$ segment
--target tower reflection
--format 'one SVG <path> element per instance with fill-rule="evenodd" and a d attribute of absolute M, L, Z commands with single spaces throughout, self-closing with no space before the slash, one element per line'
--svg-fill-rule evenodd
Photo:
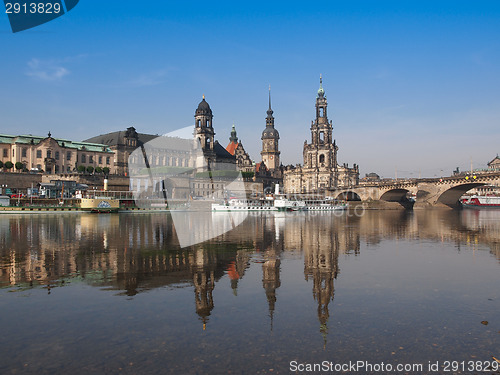
<path fill-rule="evenodd" d="M 348 215 L 336 216 L 329 213 L 281 213 L 250 216 L 244 223 L 233 230 L 204 243 L 181 249 L 178 245 L 170 216 L 163 214 L 86 215 L 76 214 L 38 215 L 5 215 L 0 218 L 0 287 L 7 288 L 18 287 L 23 288 L 50 287 L 54 294 L 54 288 L 67 285 L 64 280 L 77 278 L 90 285 L 121 295 L 131 296 L 165 286 L 192 288 L 194 295 L 194 310 L 205 329 L 215 307 L 214 290 L 219 281 L 229 282 L 233 295 L 239 298 L 238 288 L 250 267 L 258 267 L 272 330 L 279 305 L 278 291 L 283 287 L 283 258 L 288 257 L 303 257 L 305 282 L 310 282 L 319 324 L 319 332 L 323 335 L 325 346 L 335 293 L 335 280 L 340 277 L 339 256 L 363 256 L 360 244 L 374 245 L 385 239 L 421 239 L 455 243 L 458 252 L 463 247 L 488 249 L 500 262 L 500 211 L 481 211 L 471 210 L 460 212 L 441 211 L 399 212 L 367 212 L 361 217 Z"/>

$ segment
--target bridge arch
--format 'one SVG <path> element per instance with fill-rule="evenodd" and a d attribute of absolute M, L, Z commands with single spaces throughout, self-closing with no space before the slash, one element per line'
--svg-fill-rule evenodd
<path fill-rule="evenodd" d="M 380 200 L 386 201 L 389 202 L 401 202 L 407 200 L 407 195 L 410 191 L 406 189 L 400 188 L 395 188 L 397 189 L 392 189 L 387 191 L 381 195 Z"/>
<path fill-rule="evenodd" d="M 337 195 L 336 199 L 340 200 L 355 201 L 361 201 L 361 198 L 356 192 L 352 191 L 346 191 Z"/>
<path fill-rule="evenodd" d="M 459 207 L 459 199 L 463 194 L 472 189 L 479 186 L 485 185 L 485 183 L 466 183 L 464 184 L 457 185 L 441 193 L 437 200 L 437 201 L 446 205 L 450 207 Z M 417 198 L 418 200 L 418 195 Z"/>

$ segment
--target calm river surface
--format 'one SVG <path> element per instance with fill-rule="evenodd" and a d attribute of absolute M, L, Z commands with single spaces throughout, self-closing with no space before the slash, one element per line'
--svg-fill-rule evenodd
<path fill-rule="evenodd" d="M 500 359 L 500 210 L 431 211 L 408 212 L 390 211 L 368 211 L 360 217 L 346 213 L 336 216 L 330 213 L 266 213 L 249 216 L 239 227 L 218 237 L 187 248 L 179 248 L 171 217 L 166 214 L 94 214 L 0 215 L 0 374 L 228 374 L 288 374 L 297 366 L 328 361 L 338 365 L 362 360 L 374 364 L 423 364 L 424 371 L 407 373 L 446 373 L 442 367 L 446 361 L 491 361 L 493 355 Z M 434 372 L 427 371 L 428 364 L 438 362 L 441 370 Z M 345 373 L 365 374 L 370 372 L 359 370 Z M 477 373 L 466 369 L 455 373 Z"/>

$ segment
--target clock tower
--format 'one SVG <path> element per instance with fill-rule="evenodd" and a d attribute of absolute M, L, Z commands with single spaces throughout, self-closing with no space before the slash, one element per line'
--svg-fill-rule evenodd
<path fill-rule="evenodd" d="M 279 133 L 274 127 L 274 122 L 273 111 L 271 108 L 271 101 L 270 86 L 269 89 L 269 107 L 267 111 L 266 123 L 266 127 L 262 133 L 262 149 L 261 154 L 262 160 L 274 177 L 280 177 L 280 163 L 279 138 Z"/>

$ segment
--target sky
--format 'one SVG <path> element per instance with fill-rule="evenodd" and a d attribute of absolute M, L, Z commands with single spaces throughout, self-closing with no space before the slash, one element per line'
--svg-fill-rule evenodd
<path fill-rule="evenodd" d="M 281 161 L 284 165 L 302 163 L 303 142 L 311 139 L 310 126 L 315 114 L 315 101 L 321 73 L 328 103 L 328 118 L 333 121 L 339 164 L 359 164 L 361 176 L 374 171 L 383 177 L 432 177 L 450 175 L 454 169 L 484 168 L 500 151 L 500 1 L 332 1 L 314 2 L 276 1 L 226 2 L 117 1 L 81 0 L 72 11 L 53 21 L 26 31 L 13 34 L 6 14 L 0 15 L 0 88 L 0 133 L 45 135 L 50 131 L 54 137 L 78 141 L 133 126 L 141 133 L 164 134 L 194 124 L 194 112 L 204 94 L 213 111 L 216 139 L 226 147 L 233 122 L 239 137 L 252 159 L 260 161 L 261 133 L 264 129 L 270 84 L 276 129 L 280 132 Z"/>

